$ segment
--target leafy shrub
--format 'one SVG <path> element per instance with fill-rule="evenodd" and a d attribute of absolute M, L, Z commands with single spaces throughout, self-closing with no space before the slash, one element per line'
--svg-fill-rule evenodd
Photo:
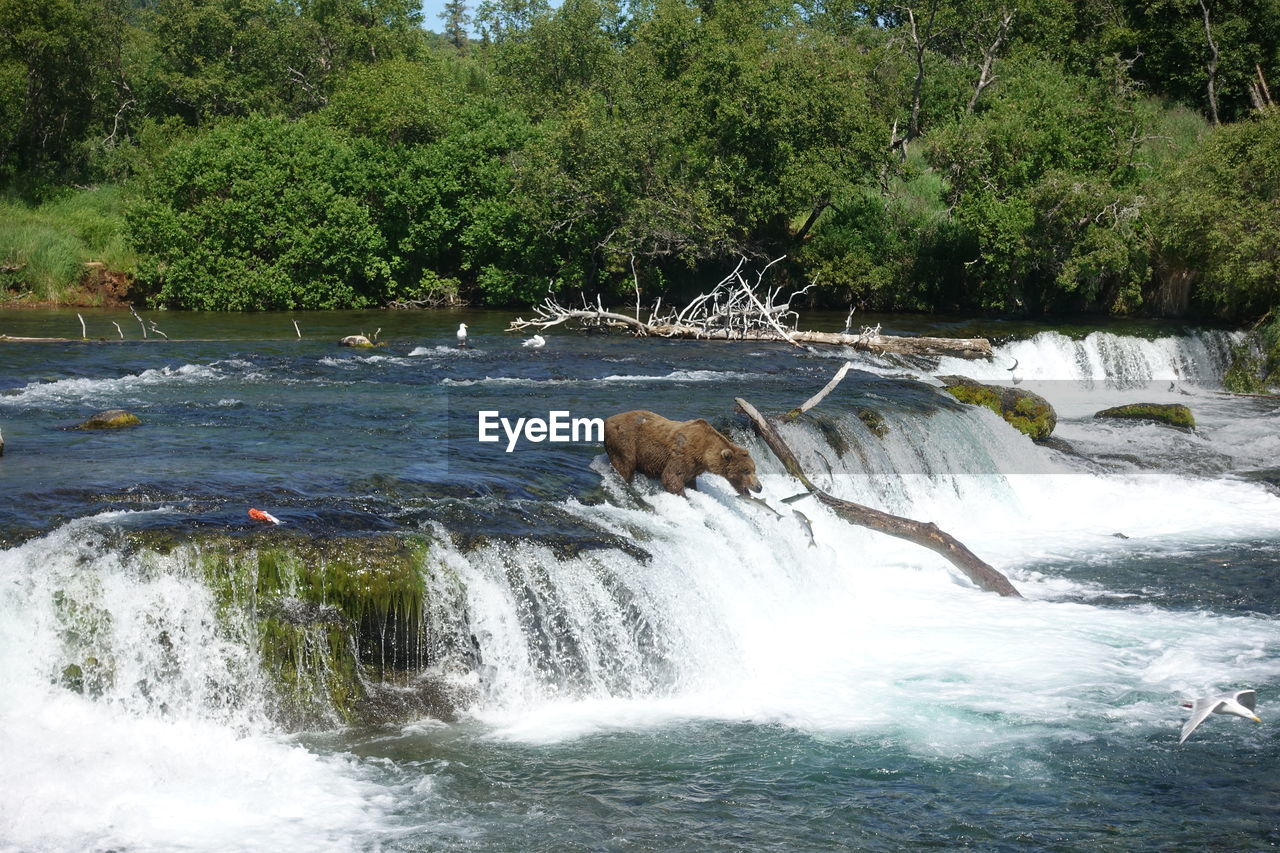
<path fill-rule="evenodd" d="M 174 145 L 144 182 L 140 196 L 128 209 L 127 219 L 135 244 L 149 257 L 142 274 L 152 287 L 156 304 L 200 310 L 262 310 L 348 308 L 381 304 L 387 297 L 393 264 L 380 224 L 379 200 L 370 190 L 379 158 L 375 147 L 316 123 L 254 117 L 225 124 L 207 133 Z"/>

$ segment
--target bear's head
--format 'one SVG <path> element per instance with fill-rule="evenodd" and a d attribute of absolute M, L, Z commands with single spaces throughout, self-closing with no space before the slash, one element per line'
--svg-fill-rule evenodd
<path fill-rule="evenodd" d="M 721 463 L 717 472 L 727 479 L 740 495 L 745 495 L 749 492 L 760 492 L 762 488 L 756 474 L 756 467 L 754 461 L 746 449 L 736 445 L 732 445 L 722 449 L 720 453 Z"/>

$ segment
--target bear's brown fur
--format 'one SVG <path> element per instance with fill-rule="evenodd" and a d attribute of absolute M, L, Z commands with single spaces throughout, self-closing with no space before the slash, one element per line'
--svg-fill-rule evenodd
<path fill-rule="evenodd" d="M 678 423 L 646 410 L 635 410 L 612 416 L 604 422 L 604 441 L 611 463 L 626 482 L 630 483 L 636 471 L 658 479 L 667 491 L 683 496 L 685 487 L 695 487 L 697 475 L 708 472 L 722 476 L 741 494 L 761 489 L 753 460 L 746 449 L 733 443 L 702 418 Z"/>

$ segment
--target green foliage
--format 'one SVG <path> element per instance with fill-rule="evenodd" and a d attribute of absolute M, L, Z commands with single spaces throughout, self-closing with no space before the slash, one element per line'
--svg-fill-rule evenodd
<path fill-rule="evenodd" d="M 1276 319 L 1273 310 L 1246 340 L 1233 347 L 1231 363 L 1224 374 L 1223 383 L 1225 389 L 1237 393 L 1260 394 L 1267 393 L 1280 384 L 1280 320 Z"/>
<path fill-rule="evenodd" d="M 1140 46 L 1141 54 L 1136 56 L 1134 71 L 1138 80 L 1184 104 L 1209 114 L 1208 90 L 1209 66 L 1212 55 L 1209 40 L 1210 33 L 1218 53 L 1215 84 L 1222 121 L 1244 119 L 1252 105 L 1250 86 L 1257 84 L 1256 69 L 1261 65 L 1273 79 L 1280 54 L 1280 3 L 1275 0 L 1206 0 L 1203 6 L 1199 0 L 1128 0 L 1123 4 L 1130 27 L 1128 56 L 1137 54 L 1133 47 Z M 1205 12 L 1209 18 L 1209 33 L 1206 33 Z"/>
<path fill-rule="evenodd" d="M 1141 285 L 1150 273 L 1138 223 L 1147 200 L 1137 187 L 1135 159 L 1142 133 L 1141 116 L 1131 96 L 1088 78 L 1066 75 L 1051 62 L 1030 61 L 1011 71 L 1005 85 L 976 115 L 956 120 L 930 136 L 929 161 L 949 177 L 956 221 L 974 236 L 979 252 L 969 271 L 976 279 L 972 292 L 981 307 L 1042 311 L 1055 308 L 1133 309 L 1138 303 Z"/>
<path fill-rule="evenodd" d="M 378 209 L 369 194 L 377 164 L 377 150 L 318 124 L 257 117 L 225 124 L 190 141 L 175 145 L 144 183 L 138 200 L 128 209 L 128 225 L 139 249 L 149 257 L 142 276 L 154 289 L 155 303 L 199 310 L 253 310 L 358 307 L 382 303 L 388 294 L 392 270 L 385 239 L 378 225 Z"/>
<path fill-rule="evenodd" d="M 112 271 L 131 272 L 136 268 L 136 256 L 125 234 L 122 195 L 118 187 L 103 187 L 86 190 L 67 191 L 39 205 L 32 205 L 17 199 L 0 200 L 0 260 L 0 287 L 17 291 L 34 301 L 67 301 L 85 274 L 85 264 L 94 261 L 103 263 Z"/>
<path fill-rule="evenodd" d="M 92 135 L 106 136 L 116 132 L 110 118 L 128 106 L 128 94 L 121 73 L 124 0 L 0 0 L 0 180 L 21 176 L 28 181 L 75 178 L 87 164 L 81 144 Z"/>
<path fill-rule="evenodd" d="M 718 279 L 740 257 L 789 259 L 773 269 L 784 283 L 818 280 L 817 299 L 875 309 L 1134 313 L 1209 310 L 1228 316 L 1256 315 L 1279 302 L 1274 248 L 1275 111 L 1263 109 L 1280 76 L 1280 0 L 921 0 L 909 3 L 765 0 L 504 0 L 447 3 L 439 35 L 425 32 L 418 0 L 0 0 L 0 182 L 11 199 L 59 198 L 66 184 L 119 183 L 135 197 L 128 218 L 150 296 L 163 304 L 207 308 L 335 307 L 464 298 L 495 305 L 541 300 L 549 288 L 617 296 L 638 283 L 645 298 Z M 34 229 L 29 206 L 10 201 L 2 248 L 27 265 L 7 282 L 64 294 L 87 250 L 60 223 Z M 1220 120 L 1238 122 L 1210 135 L 1210 78 Z"/>
<path fill-rule="evenodd" d="M 1217 130 L 1175 170 L 1161 199 L 1157 230 L 1161 256 L 1167 265 L 1196 272 L 1200 279 L 1198 293 L 1205 304 L 1225 314 L 1260 313 L 1280 303 L 1280 254 L 1276 238 L 1280 227 L 1280 109 L 1273 108 L 1253 119 Z"/>

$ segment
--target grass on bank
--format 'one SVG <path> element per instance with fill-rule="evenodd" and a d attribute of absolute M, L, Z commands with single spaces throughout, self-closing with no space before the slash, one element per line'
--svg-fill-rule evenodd
<path fill-rule="evenodd" d="M 35 206 L 14 197 L 0 197 L 0 291 L 6 290 L 21 300 L 31 302 L 69 302 L 86 275 L 86 263 L 101 262 L 110 271 L 132 273 L 136 269 L 137 257 L 126 238 L 121 187 L 108 185 L 84 189 L 71 190 Z"/>

